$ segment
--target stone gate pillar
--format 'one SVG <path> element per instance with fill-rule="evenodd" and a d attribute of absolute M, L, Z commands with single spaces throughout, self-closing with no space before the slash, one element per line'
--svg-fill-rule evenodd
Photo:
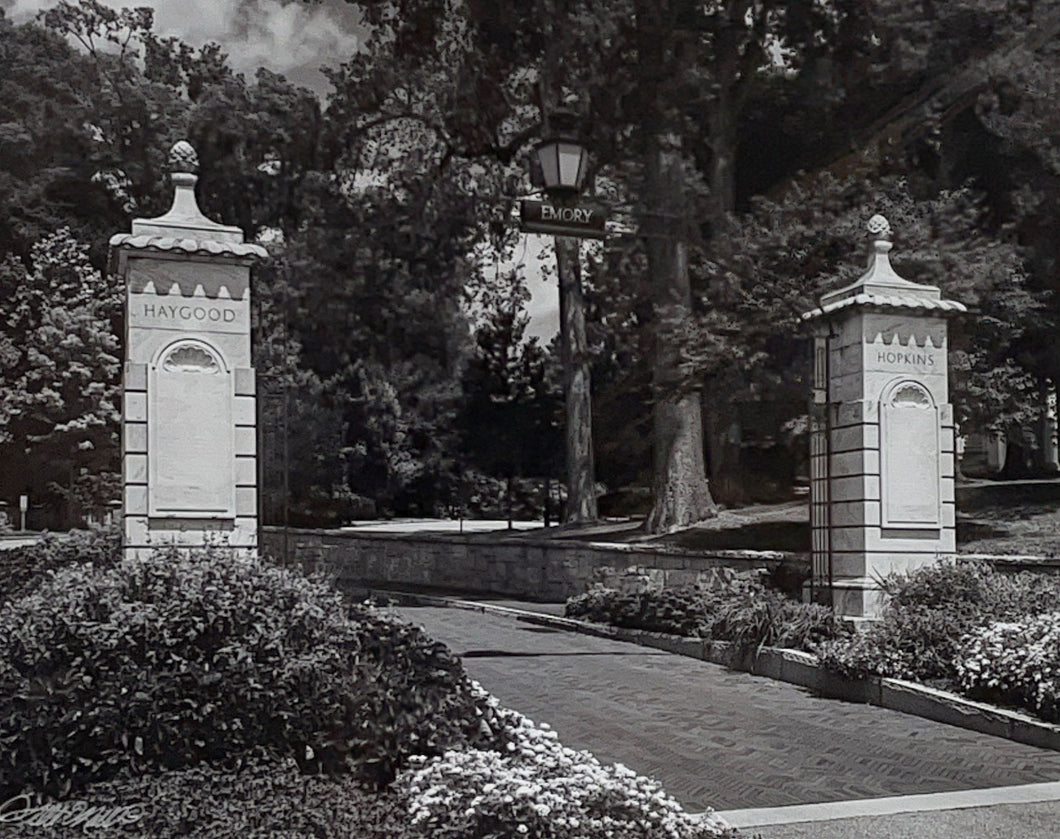
<path fill-rule="evenodd" d="M 954 427 L 952 407 L 948 401 L 946 316 L 967 310 L 960 302 L 942 299 L 939 288 L 906 281 L 890 267 L 891 231 L 886 219 L 877 215 L 868 224 L 875 241 L 867 272 L 853 284 L 823 296 L 820 307 L 802 316 L 815 324 L 814 405 L 811 427 L 811 474 L 812 586 L 816 600 L 831 600 L 838 615 L 856 618 L 874 618 L 882 605 L 877 580 L 893 572 L 913 570 L 955 552 Z"/>
<path fill-rule="evenodd" d="M 261 246 L 245 243 L 241 229 L 217 224 L 201 214 L 194 193 L 198 163 L 192 146 L 182 141 L 173 147 L 170 157 L 174 195 L 172 208 L 160 218 L 133 220 L 131 233 L 111 237 L 111 269 L 122 277 L 125 290 L 125 351 L 122 438 L 123 482 L 123 544 L 126 556 L 164 545 L 198 546 L 216 543 L 255 551 L 257 540 L 257 488 L 255 382 L 250 343 L 250 265 L 267 254 Z"/>

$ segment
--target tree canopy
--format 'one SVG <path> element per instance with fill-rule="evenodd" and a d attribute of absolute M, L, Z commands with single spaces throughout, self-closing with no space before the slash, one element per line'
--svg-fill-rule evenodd
<path fill-rule="evenodd" d="M 792 447 L 807 389 L 797 314 L 863 264 L 861 221 L 881 210 L 897 229 L 896 266 L 910 279 L 935 283 L 975 312 L 953 332 L 952 387 L 962 430 L 1012 430 L 1033 420 L 1045 381 L 1060 379 L 1060 350 L 1048 339 L 1058 321 L 1060 130 L 1054 102 L 1060 85 L 1060 1 L 958 0 L 945 4 L 847 0 L 800 4 L 753 0 L 543 0 L 504 5 L 474 0 L 359 0 L 369 35 L 364 48 L 327 72 L 334 90 L 324 99 L 265 69 L 244 78 L 215 43 L 196 48 L 156 33 L 150 9 L 114 10 L 95 0 L 63 3 L 18 27 L 0 13 L 0 243 L 2 404 L 0 450 L 6 464 L 0 496 L 14 497 L 30 473 L 40 476 L 32 491 L 71 501 L 70 510 L 110 501 L 118 465 L 114 428 L 121 328 L 120 297 L 102 271 L 108 237 L 167 205 L 164 156 L 176 139 L 191 139 L 202 163 L 199 193 L 203 210 L 269 247 L 272 260 L 255 275 L 254 344 L 261 381 L 265 510 L 274 521 L 283 506 L 304 524 L 376 512 L 432 512 L 451 508 L 465 471 L 543 477 L 554 430 L 556 349 L 524 342 L 521 280 L 492 270 L 513 257 L 522 240 L 512 213 L 529 191 L 530 151 L 559 106 L 576 110 L 594 159 L 595 188 L 622 231 L 583 258 L 592 348 L 598 476 L 610 489 L 651 483 L 656 499 L 652 525 L 661 531 L 708 514 L 715 500 L 736 504 L 759 495 L 748 445 Z M 289 500 L 282 500 L 278 469 L 288 474 Z"/>

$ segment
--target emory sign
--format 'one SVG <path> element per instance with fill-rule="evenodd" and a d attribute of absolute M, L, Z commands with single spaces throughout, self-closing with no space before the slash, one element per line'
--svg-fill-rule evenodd
<path fill-rule="evenodd" d="M 524 200 L 521 205 L 521 215 L 522 229 L 527 232 L 545 233 L 555 235 L 588 238 L 605 238 L 606 211 L 598 205 L 566 206 L 557 206 L 546 202 Z"/>

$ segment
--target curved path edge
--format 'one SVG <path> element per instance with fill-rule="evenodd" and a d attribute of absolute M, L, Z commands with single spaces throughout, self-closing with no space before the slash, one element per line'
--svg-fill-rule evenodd
<path fill-rule="evenodd" d="M 862 679 L 848 679 L 826 670 L 820 665 L 816 656 L 801 651 L 768 647 L 743 653 L 736 644 L 598 624 L 532 610 L 450 597 L 376 588 L 367 593 L 411 603 L 461 609 L 508 616 L 521 621 L 628 642 L 729 667 L 807 688 L 829 698 L 869 704 L 1033 746 L 1060 751 L 1060 725 L 1051 724 L 1022 713 L 971 700 L 953 693 L 898 679 L 875 676 Z"/>
<path fill-rule="evenodd" d="M 921 794 L 788 806 L 722 811 L 716 811 L 710 815 L 721 819 L 728 825 L 739 829 L 775 825 L 887 816 L 912 813 L 924 813 L 972 808 L 1060 801 L 1060 782 L 1041 783 L 939 793 Z"/>

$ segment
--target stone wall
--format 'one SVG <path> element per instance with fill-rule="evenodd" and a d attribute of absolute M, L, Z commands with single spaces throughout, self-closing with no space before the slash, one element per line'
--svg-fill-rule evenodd
<path fill-rule="evenodd" d="M 264 553 L 282 560 L 286 552 L 286 560 L 334 575 L 341 586 L 348 589 L 387 588 L 439 589 L 497 595 L 555 603 L 584 591 L 592 581 L 613 585 L 627 573 L 647 578 L 652 586 L 673 586 L 714 580 L 721 569 L 743 570 L 774 567 L 786 560 L 807 563 L 808 557 L 777 552 L 717 551 L 709 554 L 671 549 L 517 536 L 507 537 L 490 534 L 387 534 L 334 530 L 289 529 L 285 538 L 283 527 L 265 527 L 261 536 Z"/>

